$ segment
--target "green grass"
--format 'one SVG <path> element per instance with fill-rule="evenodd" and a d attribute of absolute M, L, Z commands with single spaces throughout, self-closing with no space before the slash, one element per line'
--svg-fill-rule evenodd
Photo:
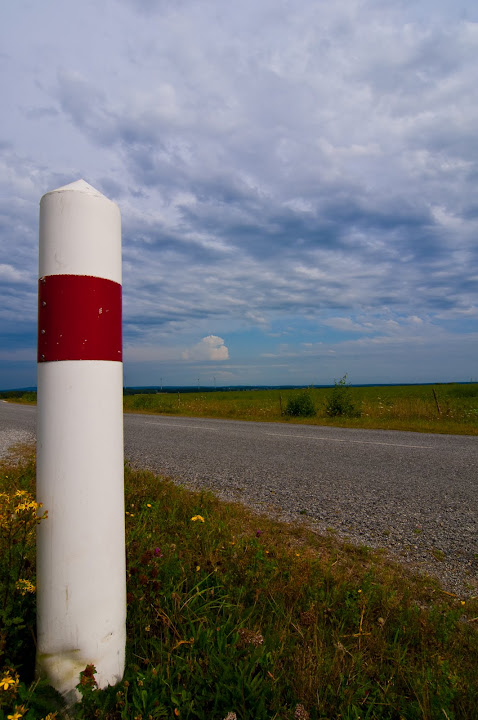
<path fill-rule="evenodd" d="M 326 402 L 332 390 L 325 388 L 311 388 L 310 393 L 317 412 L 315 416 L 303 418 L 293 417 L 285 413 L 289 399 L 300 395 L 298 390 L 273 390 L 239 391 L 176 394 L 141 394 L 124 397 L 124 412 L 141 412 L 230 419 L 313 424 L 357 428 L 403 430 L 425 432 L 478 435 L 478 384 L 450 384 L 446 385 L 401 386 L 350 388 L 350 394 L 354 405 L 361 413 L 357 417 L 331 417 L 326 414 Z"/>
<path fill-rule="evenodd" d="M 234 712 L 239 720 L 367 718 L 464 720 L 476 717 L 478 694 L 476 663 L 478 648 L 478 600 L 453 597 L 441 591 L 436 581 L 413 576 L 378 552 L 342 543 L 332 536 L 323 537 L 302 526 L 292 526 L 253 514 L 240 505 L 220 502 L 212 494 L 191 492 L 153 474 L 125 469 L 128 615 L 127 622 L 127 665 L 123 681 L 115 687 L 96 691 L 90 671 L 84 675 L 83 704 L 75 707 L 73 717 L 118 720 L 122 718 L 170 718 L 222 720 Z M 20 681 L 18 687 L 0 691 L 0 720 L 11 714 L 16 703 L 29 708 L 26 718 L 42 718 L 55 709 L 58 700 L 47 686 L 32 684 L 34 594 L 18 597 L 17 612 L 25 618 L 25 627 L 1 629 L 0 670 L 14 676 L 13 665 L 17 666 Z M 11 495 L 17 487 L 34 492 L 35 465 L 32 459 L 22 465 L 0 465 L 0 492 Z M 34 549 L 29 545 L 25 574 L 34 583 Z M 4 567 L 9 554 L 3 532 L 0 560 Z M 2 528 L 9 523 L 3 514 Z"/>
<path fill-rule="evenodd" d="M 332 392 L 330 388 L 310 388 L 309 392 L 317 413 L 309 417 L 294 417 L 286 413 L 289 400 L 301 396 L 300 390 L 263 390 L 177 393 L 163 393 L 128 395 L 124 396 L 124 412 L 130 412 L 242 420 L 297 423 L 368 429 L 383 429 L 451 434 L 478 435 L 478 383 L 460 384 L 448 384 L 365 387 L 350 387 L 350 398 L 358 412 L 352 417 L 339 416 L 331 417 L 326 413 L 327 402 Z M 12 401 L 31 404 L 36 402 L 36 393 L 29 392 L 22 395 L 18 393 L 0 393 L 0 397 L 8 397 Z"/>

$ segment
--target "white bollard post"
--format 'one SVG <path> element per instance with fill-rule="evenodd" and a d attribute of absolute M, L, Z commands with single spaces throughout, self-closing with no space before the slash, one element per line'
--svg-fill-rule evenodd
<path fill-rule="evenodd" d="M 38 343 L 37 497 L 49 517 L 37 527 L 37 674 L 45 677 L 71 704 L 79 697 L 75 688 L 86 665 L 94 664 L 99 687 L 114 684 L 123 677 L 125 656 L 126 586 L 125 563 L 122 387 L 123 383 L 121 312 L 121 221 L 119 208 L 82 179 L 43 195 L 40 205 L 40 225 Z"/>

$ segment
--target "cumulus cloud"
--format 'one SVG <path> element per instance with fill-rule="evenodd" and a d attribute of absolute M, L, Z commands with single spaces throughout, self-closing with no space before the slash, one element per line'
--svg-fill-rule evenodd
<path fill-rule="evenodd" d="M 182 353 L 183 360 L 196 361 L 223 361 L 229 359 L 229 351 L 223 339 L 214 335 L 210 335 L 205 337 L 197 344 Z"/>

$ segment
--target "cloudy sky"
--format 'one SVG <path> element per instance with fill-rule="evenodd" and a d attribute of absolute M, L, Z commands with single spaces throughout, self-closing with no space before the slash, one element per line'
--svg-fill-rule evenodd
<path fill-rule="evenodd" d="M 81 177 L 117 203 L 122 213 L 125 384 L 183 384 L 329 384 L 346 374 L 354 384 L 478 379 L 478 5 L 475 0 L 105 0 L 3 0 L 0 9 L 0 59 L 2 108 L 0 125 L 0 389 L 36 385 L 36 306 L 39 200 L 44 193 Z"/>

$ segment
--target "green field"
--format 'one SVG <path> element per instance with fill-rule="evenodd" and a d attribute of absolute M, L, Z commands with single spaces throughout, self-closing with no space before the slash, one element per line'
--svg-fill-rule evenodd
<path fill-rule="evenodd" d="M 198 417 L 258 421 L 300 423 L 370 429 L 383 429 L 452 434 L 478 435 L 478 383 L 356 387 L 345 385 L 354 411 L 331 417 L 327 412 L 327 405 L 333 392 L 331 388 L 310 388 L 305 391 L 297 390 L 249 390 L 202 392 L 124 394 L 124 411 Z M 299 397 L 303 392 L 307 392 L 316 414 L 307 417 L 288 415 L 287 408 L 290 400 Z M 0 392 L 0 397 L 23 403 L 32 404 L 36 402 L 36 392 Z"/>
<path fill-rule="evenodd" d="M 424 432 L 478 435 L 478 384 L 454 384 L 366 387 L 350 387 L 349 391 L 356 413 L 351 416 L 343 415 L 332 417 L 326 414 L 326 406 L 332 390 L 328 388 L 312 388 L 308 390 L 316 411 L 315 415 L 310 417 L 290 416 L 285 414 L 289 400 L 301 393 L 297 390 L 261 390 L 202 392 L 175 394 L 164 393 L 129 395 L 124 398 L 124 412 L 140 412 L 244 420 L 279 422 L 290 422 L 358 428 L 406 430 Z"/>
<path fill-rule="evenodd" d="M 33 680 L 35 653 L 35 530 L 38 514 L 35 502 L 35 462 L 33 457 L 19 462 L 0 462 L 0 720 L 92 720 L 176 720 L 460 720 L 474 720 L 478 703 L 476 660 L 478 656 L 478 599 L 445 593 L 434 580 L 412 575 L 379 552 L 346 544 L 329 535 L 323 537 L 301 525 L 289 525 L 256 515 L 240 505 L 220 502 L 212 494 L 191 492 L 151 473 L 126 469 L 125 478 L 128 615 L 127 620 L 127 660 L 124 678 L 116 687 L 98 691 L 93 667 L 87 666 L 78 682 L 84 699 L 65 715 L 59 697 L 46 683 Z"/>

